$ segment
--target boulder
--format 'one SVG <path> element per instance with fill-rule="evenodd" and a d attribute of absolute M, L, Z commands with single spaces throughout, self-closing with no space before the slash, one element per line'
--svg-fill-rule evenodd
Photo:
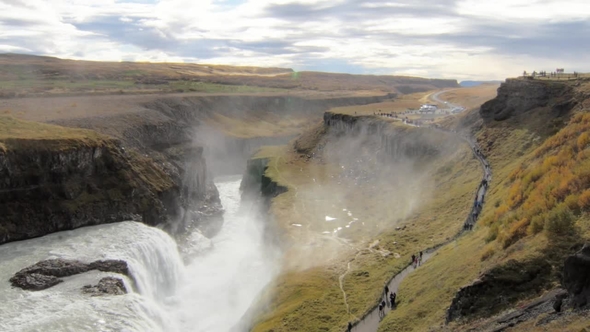
<path fill-rule="evenodd" d="M 122 295 L 127 293 L 127 291 L 123 281 L 119 278 L 111 277 L 105 277 L 100 280 L 98 284 L 94 286 L 88 285 L 84 286 L 82 290 L 85 293 L 91 294 L 92 296 L 111 295 Z"/>
<path fill-rule="evenodd" d="M 572 300 L 572 305 L 576 308 L 584 306 L 590 302 L 590 243 L 586 243 L 580 251 L 575 254 L 570 256 L 565 260 L 563 276 L 563 285 L 568 292 L 569 296 Z"/>
<path fill-rule="evenodd" d="M 128 266 L 126 262 L 121 260 L 101 260 L 90 263 L 88 266 L 90 270 L 98 270 L 104 272 L 112 272 L 121 274 L 129 276 L 129 271 Z"/>
<path fill-rule="evenodd" d="M 64 281 L 54 276 L 50 276 L 36 273 L 32 273 L 30 274 L 25 274 L 13 277 L 10 280 L 13 286 L 21 288 L 25 290 L 40 290 L 47 289 Z"/>
<path fill-rule="evenodd" d="M 93 262 L 89 264 L 74 260 L 58 259 L 51 259 L 42 261 L 18 271 L 10 280 L 12 286 L 27 290 L 41 290 L 49 288 L 59 283 L 63 282 L 62 278 L 94 270 L 98 270 L 104 272 L 112 272 L 130 276 L 129 270 L 126 262 L 121 260 L 101 260 Z"/>

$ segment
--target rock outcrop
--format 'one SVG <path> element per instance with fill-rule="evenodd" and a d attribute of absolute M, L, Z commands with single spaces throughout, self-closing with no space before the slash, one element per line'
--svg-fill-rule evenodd
<path fill-rule="evenodd" d="M 0 149 L 0 222 L 0 243 L 28 239 L 59 231 L 74 229 L 79 227 L 128 220 L 142 221 L 150 225 L 164 224 L 170 221 L 180 189 L 164 171 L 161 167 L 149 159 L 128 151 L 116 140 L 108 138 L 89 141 L 61 139 L 35 140 L 24 139 L 10 142 L 5 150 Z"/>
<path fill-rule="evenodd" d="M 433 130 L 428 128 L 393 126 L 386 121 L 370 116 L 352 116 L 338 113 L 326 112 L 324 115 L 324 125 L 328 130 L 327 135 L 334 137 L 342 137 L 342 136 L 358 138 L 369 137 L 378 139 L 379 147 L 375 149 L 384 152 L 383 156 L 399 160 L 404 158 L 417 161 L 423 158 L 431 158 L 441 154 L 448 154 L 456 150 L 457 146 L 463 144 L 457 136 L 446 132 Z M 322 148 L 320 142 L 318 149 Z"/>
<path fill-rule="evenodd" d="M 577 308 L 585 306 L 590 302 L 590 244 L 586 244 L 580 251 L 575 254 L 568 257 L 565 261 L 563 273 L 563 285 L 567 290 L 573 306 Z"/>
<path fill-rule="evenodd" d="M 483 274 L 476 280 L 470 284 L 459 289 L 447 311 L 446 321 L 449 322 L 461 319 L 472 319 L 484 316 L 491 316 L 497 313 L 520 298 L 530 294 L 538 293 L 546 284 L 549 278 L 551 267 L 543 258 L 520 262 L 512 260 L 503 265 L 498 266 Z"/>
<path fill-rule="evenodd" d="M 541 108 L 546 108 L 556 116 L 560 116 L 574 107 L 577 102 L 574 98 L 574 90 L 571 84 L 552 81 L 529 80 L 519 79 L 508 79 L 499 87 L 497 97 L 483 104 L 480 109 L 480 114 L 484 122 L 497 121 L 501 121 L 527 114 L 533 110 Z"/>
<path fill-rule="evenodd" d="M 94 286 L 90 285 L 87 285 L 83 287 L 82 291 L 93 296 L 112 295 L 122 295 L 127 293 L 127 290 L 125 286 L 123 281 L 119 278 L 111 277 L 105 277 L 100 280 L 98 284 Z"/>
<path fill-rule="evenodd" d="M 130 276 L 128 267 L 126 262 L 121 260 L 103 260 L 95 261 L 89 264 L 74 260 L 55 259 L 41 261 L 19 271 L 10 279 L 12 286 L 27 290 L 31 290 L 35 291 L 50 288 L 64 281 L 61 278 L 83 273 L 93 270 L 108 272 L 118 273 L 126 276 Z M 106 282 L 103 284 L 107 288 L 112 288 L 112 281 Z"/>

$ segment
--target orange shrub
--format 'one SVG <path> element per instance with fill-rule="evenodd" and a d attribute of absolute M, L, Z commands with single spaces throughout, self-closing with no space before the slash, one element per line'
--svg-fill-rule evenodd
<path fill-rule="evenodd" d="M 523 198 L 522 193 L 521 182 L 522 181 L 518 180 L 511 186 L 509 193 L 507 203 L 509 207 L 511 209 L 521 204 Z"/>
<path fill-rule="evenodd" d="M 533 155 L 518 165 L 509 175 L 510 185 L 507 184 L 507 192 L 503 203 L 496 206 L 494 213 L 486 215 L 483 224 L 490 227 L 486 240 L 499 242 L 506 248 L 525 236 L 537 234 L 544 230 L 549 240 L 575 232 L 575 221 L 581 211 L 590 211 L 590 161 L 590 113 L 576 114 L 567 126 L 548 139 L 534 151 Z M 487 254 L 482 259 L 488 259 Z"/>
<path fill-rule="evenodd" d="M 504 203 L 505 204 L 500 205 L 495 211 L 495 219 L 497 220 L 499 219 L 510 210 L 509 206 Z"/>
<path fill-rule="evenodd" d="M 578 204 L 581 209 L 585 211 L 589 211 L 590 209 L 590 190 L 586 189 L 579 197 Z"/>
<path fill-rule="evenodd" d="M 529 224 L 529 219 L 523 218 L 511 226 L 506 236 L 503 240 L 503 244 L 504 248 L 506 248 L 527 235 L 527 227 Z"/>

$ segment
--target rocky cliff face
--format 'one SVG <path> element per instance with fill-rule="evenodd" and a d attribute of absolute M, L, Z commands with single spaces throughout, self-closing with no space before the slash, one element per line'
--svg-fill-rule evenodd
<path fill-rule="evenodd" d="M 547 283 L 551 266 L 543 259 L 533 259 L 525 262 L 519 262 L 512 260 L 503 265 L 494 268 L 482 274 L 479 278 L 469 285 L 465 286 L 458 290 L 447 312 L 446 322 L 464 319 L 472 320 L 478 317 L 492 315 L 499 312 L 509 304 L 513 304 L 527 295 L 536 293 L 543 289 Z"/>
<path fill-rule="evenodd" d="M 31 238 L 54 232 L 92 225 L 125 220 L 140 220 L 151 225 L 169 223 L 179 189 L 161 168 L 141 156 L 127 151 L 115 140 L 107 139 L 93 143 L 85 144 L 72 143 L 57 147 L 50 142 L 22 140 L 17 148 L 8 148 L 0 151 L 0 216 L 0 243 Z"/>
<path fill-rule="evenodd" d="M 573 306 L 576 308 L 587 306 L 590 301 L 590 243 L 587 243 L 579 252 L 566 258 L 564 265 L 562 284 L 567 290 L 571 298 Z"/>
<path fill-rule="evenodd" d="M 280 185 L 274 181 L 265 174 L 268 166 L 269 158 L 253 158 L 248 160 L 246 170 L 242 179 L 240 187 L 240 190 L 242 194 L 242 200 L 257 199 L 262 198 L 265 203 L 265 205 L 268 209 L 271 199 L 287 191 L 289 189 Z"/>
<path fill-rule="evenodd" d="M 324 125 L 328 130 L 328 134 L 338 137 L 345 135 L 349 137 L 368 136 L 379 137 L 379 146 L 374 149 L 385 152 L 385 155 L 395 159 L 405 159 L 418 161 L 422 158 L 430 158 L 435 157 L 440 154 L 448 154 L 455 151 L 460 141 L 455 135 L 426 128 L 402 126 L 393 126 L 389 123 L 371 116 L 355 116 L 326 112 L 324 115 Z"/>
<path fill-rule="evenodd" d="M 555 116 L 560 116 L 574 107 L 577 102 L 575 98 L 575 93 L 571 84 L 552 81 L 551 82 L 535 80 L 509 79 L 499 87 L 497 97 L 483 104 L 480 110 L 480 114 L 484 121 L 488 123 L 492 121 L 502 121 L 520 116 L 529 116 L 531 111 L 544 108 Z"/>

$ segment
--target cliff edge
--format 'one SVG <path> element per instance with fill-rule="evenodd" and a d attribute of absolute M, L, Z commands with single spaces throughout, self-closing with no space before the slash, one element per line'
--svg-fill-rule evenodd
<path fill-rule="evenodd" d="M 151 160 L 126 150 L 117 140 L 89 130 L 71 129 L 50 125 L 23 121 L 3 116 L 0 120 L 0 199 L 0 243 L 28 239 L 54 232 L 92 225 L 127 220 L 138 220 L 150 225 L 169 223 L 169 214 L 174 214 L 175 198 L 179 188 L 166 173 Z"/>

